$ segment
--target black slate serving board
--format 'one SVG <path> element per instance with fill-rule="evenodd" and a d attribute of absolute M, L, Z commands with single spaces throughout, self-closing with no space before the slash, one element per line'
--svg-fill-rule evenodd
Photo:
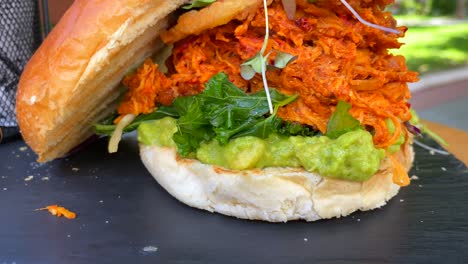
<path fill-rule="evenodd" d="M 168 195 L 152 178 L 139 160 L 137 143 L 133 137 L 126 137 L 116 155 L 106 154 L 106 140 L 102 139 L 67 158 L 44 164 L 35 163 L 35 154 L 20 140 L 0 145 L 0 264 L 45 263 L 468 263 L 468 172 L 466 166 L 453 156 L 432 155 L 428 151 L 415 146 L 417 158 L 410 174 L 420 177 L 381 209 L 370 212 L 359 212 L 345 218 L 308 223 L 303 221 L 276 224 L 254 221 L 240 220 L 187 207 Z M 77 212 L 78 218 L 74 220 L 54 217 L 46 211 L 34 211 L 34 209 L 57 203 Z M 425 139 L 426 143 L 436 146 L 434 142 Z M 24 181 L 28 176 L 34 176 L 30 181 Z"/>

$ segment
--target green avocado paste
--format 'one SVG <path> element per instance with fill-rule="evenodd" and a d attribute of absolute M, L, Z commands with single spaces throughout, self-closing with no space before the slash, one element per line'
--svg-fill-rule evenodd
<path fill-rule="evenodd" d="M 388 152 L 389 150 L 390 154 L 393 154 L 397 152 L 401 149 L 401 145 L 405 142 L 405 137 L 404 133 L 401 133 L 397 141 L 392 145 L 388 147 Z M 390 119 L 386 119 L 385 121 L 387 126 L 387 128 L 392 136 L 395 130 L 395 127 L 393 123 Z"/>
<path fill-rule="evenodd" d="M 202 143 L 196 152 L 195 156 L 200 162 L 237 170 L 271 167 L 302 167 L 309 171 L 318 173 L 327 177 L 356 181 L 363 181 L 368 179 L 378 171 L 381 162 L 386 152 L 382 149 L 376 149 L 373 143 L 371 134 L 362 128 L 346 133 L 335 139 L 331 139 L 325 136 L 315 136 L 311 137 L 297 136 L 286 137 L 274 134 L 265 139 L 249 136 L 232 139 L 225 145 L 220 145 L 217 140 Z M 176 120 L 169 116 L 159 120 L 143 123 L 138 127 L 138 140 L 143 144 L 173 147 L 172 135 L 177 131 Z"/>

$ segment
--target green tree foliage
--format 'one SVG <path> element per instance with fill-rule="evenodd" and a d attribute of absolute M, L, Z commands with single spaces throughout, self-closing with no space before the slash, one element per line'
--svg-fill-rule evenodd
<path fill-rule="evenodd" d="M 460 15 L 465 13 L 465 8 L 468 2 L 468 0 L 396 0 L 393 8 L 397 13 L 402 14 L 432 15 L 433 16 L 443 16 L 447 15 L 452 16 L 456 14 Z"/>

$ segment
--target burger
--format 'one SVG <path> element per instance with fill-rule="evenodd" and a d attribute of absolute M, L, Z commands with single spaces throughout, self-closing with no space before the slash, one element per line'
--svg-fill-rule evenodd
<path fill-rule="evenodd" d="M 138 130 L 141 160 L 159 184 L 178 200 L 190 206 L 239 218 L 279 222 L 302 219 L 309 221 L 345 216 L 359 210 L 371 210 L 382 206 L 410 181 L 407 174 L 413 161 L 412 136 L 406 125 L 411 117 L 407 82 L 417 81 L 417 74 L 408 70 L 402 56 L 392 55 L 390 50 L 400 48 L 398 38 L 404 36 L 406 28 L 397 26 L 391 14 L 384 10 L 393 0 L 272 0 L 219 0 L 173 1 L 151 0 L 94 1 L 76 0 L 33 56 L 22 74 L 17 95 L 17 115 L 23 138 L 38 155 L 38 160 L 44 162 L 65 156 L 68 152 L 94 134 L 109 135 L 109 152 L 116 152 L 123 133 Z"/>

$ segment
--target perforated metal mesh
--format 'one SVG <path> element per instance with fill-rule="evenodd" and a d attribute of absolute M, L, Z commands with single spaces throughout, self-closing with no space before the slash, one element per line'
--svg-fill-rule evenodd
<path fill-rule="evenodd" d="M 0 0 L 0 128 L 13 128 L 17 126 L 15 115 L 15 96 L 18 81 L 24 66 L 40 43 L 41 38 L 39 12 L 37 0 Z"/>

